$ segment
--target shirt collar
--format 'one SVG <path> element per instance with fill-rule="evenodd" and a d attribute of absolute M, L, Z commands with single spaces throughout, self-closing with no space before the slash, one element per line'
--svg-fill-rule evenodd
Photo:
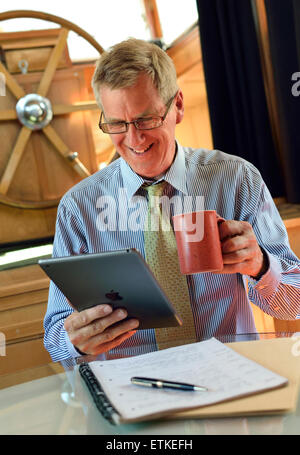
<path fill-rule="evenodd" d="M 125 187 L 127 191 L 128 199 L 131 199 L 135 194 L 139 188 L 143 185 L 144 181 L 144 179 L 133 171 L 126 161 L 121 157 L 120 160 L 121 173 L 122 175 L 124 187 Z"/>
<path fill-rule="evenodd" d="M 187 195 L 186 169 L 184 152 L 182 146 L 176 142 L 177 151 L 175 159 L 171 166 L 166 173 L 163 178 L 158 180 L 164 180 L 170 184 L 176 189 Z M 126 161 L 122 158 L 120 159 L 121 167 L 121 173 L 123 178 L 124 186 L 126 187 L 127 191 L 128 198 L 131 199 L 132 197 L 143 184 L 144 183 L 144 179 L 133 171 Z"/>
<path fill-rule="evenodd" d="M 171 166 L 166 173 L 163 179 L 170 184 L 176 189 L 186 195 L 188 194 L 187 191 L 186 167 L 185 156 L 184 151 L 181 145 L 176 142 L 177 150 L 176 156 L 174 161 Z"/>

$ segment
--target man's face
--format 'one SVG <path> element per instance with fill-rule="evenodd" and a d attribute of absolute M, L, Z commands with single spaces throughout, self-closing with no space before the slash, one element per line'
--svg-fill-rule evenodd
<path fill-rule="evenodd" d="M 144 177 L 154 177 L 163 173 L 169 168 L 173 161 L 175 153 L 175 126 L 183 119 L 183 99 L 182 92 L 179 90 L 162 125 L 157 128 L 149 130 L 137 130 L 133 124 L 129 125 L 128 131 L 124 133 L 110 135 L 112 141 L 120 155 L 136 173 Z M 157 91 L 148 75 L 142 74 L 138 79 L 135 85 L 130 87 L 113 90 L 105 86 L 100 88 L 100 95 L 105 117 L 105 122 L 120 121 L 125 121 L 129 122 L 141 118 L 155 115 L 163 116 L 166 110 L 166 106 Z"/>

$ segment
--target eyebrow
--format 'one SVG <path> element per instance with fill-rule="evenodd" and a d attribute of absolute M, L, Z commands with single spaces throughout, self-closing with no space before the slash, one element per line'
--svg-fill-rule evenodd
<path fill-rule="evenodd" d="M 153 112 L 149 109 L 146 109 L 145 111 L 133 119 L 133 120 L 137 120 L 144 117 L 153 116 L 153 115 L 157 116 L 158 114 Z M 123 119 L 104 117 L 106 121 L 107 122 L 125 122 L 125 120 Z"/>

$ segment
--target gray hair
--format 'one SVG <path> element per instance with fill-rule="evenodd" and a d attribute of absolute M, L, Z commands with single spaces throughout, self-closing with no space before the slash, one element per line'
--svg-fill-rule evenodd
<path fill-rule="evenodd" d="M 178 89 L 176 70 L 172 60 L 158 45 L 134 38 L 131 38 L 115 45 L 103 53 L 97 63 L 92 82 L 92 86 L 97 103 L 102 108 L 99 90 L 101 86 L 106 86 L 112 89 L 118 89 L 133 86 L 141 73 L 145 73 L 150 76 L 160 96 L 165 104 L 175 94 Z"/>

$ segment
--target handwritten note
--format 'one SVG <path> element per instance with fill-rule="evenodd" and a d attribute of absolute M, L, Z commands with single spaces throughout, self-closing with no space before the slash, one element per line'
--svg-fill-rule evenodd
<path fill-rule="evenodd" d="M 124 419 L 133 419 L 163 413 L 194 408 L 252 394 L 281 386 L 287 383 L 287 379 L 273 372 L 237 353 L 217 340 L 213 338 L 205 341 L 173 348 L 129 358 L 106 361 L 91 362 L 90 367 L 101 384 L 102 388 L 112 404 Z M 143 376 L 175 381 L 186 382 L 207 387 L 208 392 L 190 392 L 167 389 L 156 389 L 141 387 L 131 384 L 130 379 L 134 376 Z"/>

